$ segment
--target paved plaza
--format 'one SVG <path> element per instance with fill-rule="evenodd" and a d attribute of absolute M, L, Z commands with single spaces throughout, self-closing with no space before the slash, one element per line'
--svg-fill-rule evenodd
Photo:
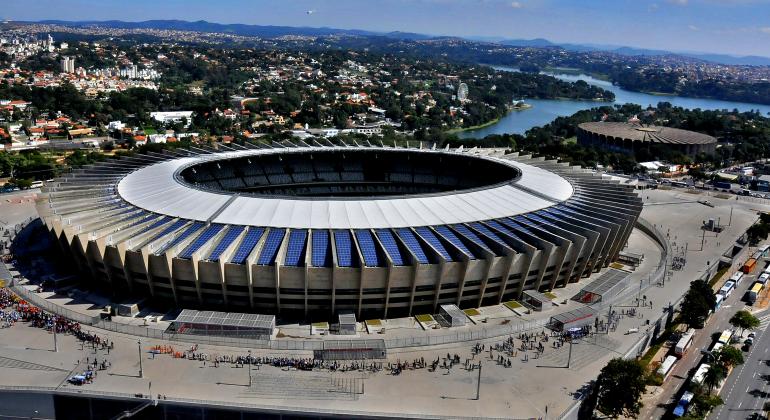
<path fill-rule="evenodd" d="M 610 358 L 622 356 L 635 347 L 641 333 L 626 333 L 633 329 L 646 330 L 648 320 L 658 320 L 664 307 L 684 293 L 692 280 L 702 275 L 708 263 L 714 264 L 742 232 L 757 219 L 757 210 L 770 208 L 757 200 L 729 200 L 677 191 L 650 190 L 639 193 L 647 204 L 641 215 L 669 237 L 674 255 L 686 255 L 687 263 L 681 271 L 674 271 L 665 286 L 650 284 L 649 277 L 658 265 L 661 251 L 654 241 L 636 230 L 630 238 L 627 251 L 644 255 L 643 264 L 631 272 L 626 288 L 619 293 L 614 309 L 620 313 L 626 308 L 636 308 L 636 316 L 622 316 L 615 330 L 580 340 L 572 346 L 571 358 L 568 344 L 555 349 L 553 337 L 536 339 L 545 349 L 538 358 L 533 350 L 509 352 L 488 350 L 512 338 L 514 349 L 520 349 L 522 341 L 516 334 L 477 342 L 486 349 L 474 355 L 475 341 L 427 347 L 391 348 L 379 372 L 368 369 L 302 371 L 265 365 L 251 368 L 251 387 L 247 368 L 236 364 L 211 362 L 218 357 L 246 355 L 247 349 L 200 344 L 195 352 L 208 355 L 207 362 L 175 358 L 168 354 L 151 355 L 147 350 L 157 345 L 172 345 L 176 351 L 187 351 L 193 344 L 142 339 L 142 379 L 138 376 L 140 355 L 136 337 L 105 331 L 93 331 L 115 342 L 115 348 L 109 352 L 83 345 L 70 335 L 57 335 L 59 352 L 53 352 L 53 336 L 45 331 L 22 324 L 0 330 L 0 386 L 29 386 L 163 396 L 169 400 L 212 400 L 226 403 L 276 407 L 281 406 L 303 411 L 387 412 L 396 417 L 410 415 L 523 418 L 555 416 L 571 407 L 578 393 L 600 370 Z M 392 320 L 383 334 L 369 334 L 360 330 L 360 338 L 407 337 L 420 334 L 447 334 L 456 329 L 425 332 L 411 319 Z M 510 311 L 488 310 L 496 316 L 489 323 L 537 321 L 579 305 L 570 301 L 548 312 L 518 315 Z M 94 358 L 111 361 L 111 368 L 99 372 L 93 383 L 81 386 L 67 384 L 66 379 L 82 370 Z M 255 357 L 313 358 L 312 352 L 250 349 Z M 439 368 L 406 369 L 396 376 L 387 365 L 422 359 L 429 363 L 439 359 Z M 307 325 L 279 325 L 286 339 L 321 339 L 310 335 Z M 710 218 L 719 219 L 723 225 L 730 223 L 719 236 L 708 231 L 703 238 L 700 224 Z M 555 290 L 558 304 L 568 299 L 591 280 L 584 279 L 578 284 Z M 446 369 L 441 367 L 448 354 L 459 357 L 460 363 Z M 465 367 L 482 364 L 480 398 L 476 400 L 478 370 Z M 72 310 L 99 311 L 86 302 L 67 306 Z M 637 299 L 643 296 L 652 307 L 637 307 Z M 705 199 L 713 203 L 713 208 L 696 201 Z M 469 323 L 468 330 L 484 326 Z M 599 317 L 606 320 L 606 312 Z"/>

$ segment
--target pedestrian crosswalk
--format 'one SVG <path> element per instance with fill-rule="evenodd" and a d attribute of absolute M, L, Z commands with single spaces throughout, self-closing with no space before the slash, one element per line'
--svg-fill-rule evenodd
<path fill-rule="evenodd" d="M 760 327 L 759 325 L 758 331 L 763 331 L 767 329 L 770 324 L 770 314 L 766 314 L 758 318 L 760 322 Z"/>

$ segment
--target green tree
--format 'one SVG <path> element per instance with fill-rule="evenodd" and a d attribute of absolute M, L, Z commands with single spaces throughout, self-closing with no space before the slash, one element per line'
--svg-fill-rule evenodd
<path fill-rule="evenodd" d="M 737 312 L 731 317 L 729 321 L 731 325 L 737 328 L 741 328 L 741 336 L 745 330 L 757 328 L 760 324 L 759 319 L 752 315 L 749 311 L 743 310 Z"/>
<path fill-rule="evenodd" d="M 727 372 L 724 366 L 719 363 L 713 363 L 705 373 L 703 379 L 703 383 L 708 387 L 709 395 L 713 390 L 726 376 Z"/>
<path fill-rule="evenodd" d="M 714 307 L 717 302 L 712 290 L 704 280 L 696 280 L 691 282 L 691 286 L 684 298 L 680 310 L 680 314 L 682 319 L 689 327 L 702 328 L 705 321 L 709 313 Z"/>
<path fill-rule="evenodd" d="M 716 356 L 717 361 L 725 367 L 733 367 L 744 363 L 744 359 L 743 354 L 740 350 L 734 347 L 730 346 L 724 346 L 718 353 Z"/>
<path fill-rule="evenodd" d="M 641 397 L 645 389 L 645 370 L 638 361 L 616 358 L 609 361 L 607 365 L 603 368 L 597 380 L 598 394 L 598 410 L 614 419 L 620 416 L 633 417 L 637 416 L 642 406 Z"/>

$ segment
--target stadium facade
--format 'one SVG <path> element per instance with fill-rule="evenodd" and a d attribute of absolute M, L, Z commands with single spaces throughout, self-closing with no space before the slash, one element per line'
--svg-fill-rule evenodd
<path fill-rule="evenodd" d="M 37 205 L 39 213 L 66 253 L 93 285 L 110 291 L 115 299 L 145 297 L 176 307 L 279 314 L 291 317 L 326 316 L 351 311 L 362 316 L 391 317 L 436 312 L 440 304 L 452 303 L 464 308 L 496 304 L 520 297 L 525 290 L 548 291 L 579 280 L 614 261 L 630 235 L 643 204 L 631 188 L 579 167 L 496 149 L 437 149 L 325 144 L 299 145 L 286 142 L 269 146 L 228 146 L 125 157 L 74 171 L 45 185 Z"/>
<path fill-rule="evenodd" d="M 696 132 L 668 127 L 618 122 L 589 122 L 578 125 L 577 138 L 579 145 L 594 146 L 617 152 L 632 153 L 639 150 L 660 147 L 678 152 L 684 155 L 693 156 L 702 153 L 711 154 L 715 152 L 717 141 L 715 137 Z"/>

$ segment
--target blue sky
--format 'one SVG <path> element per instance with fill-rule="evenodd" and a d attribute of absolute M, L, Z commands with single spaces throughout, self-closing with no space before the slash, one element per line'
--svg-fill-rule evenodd
<path fill-rule="evenodd" d="M 158 19 L 204 20 L 223 23 L 351 28 L 378 31 L 405 31 L 440 35 L 479 36 L 517 38 L 544 38 L 558 42 L 609 44 L 681 51 L 701 51 L 733 54 L 770 56 L 770 0 L 472 0 L 148 0 L 0 0 L 0 16 L 14 20 L 62 19 L 67 20 L 104 20 L 113 19 L 129 21 Z"/>

